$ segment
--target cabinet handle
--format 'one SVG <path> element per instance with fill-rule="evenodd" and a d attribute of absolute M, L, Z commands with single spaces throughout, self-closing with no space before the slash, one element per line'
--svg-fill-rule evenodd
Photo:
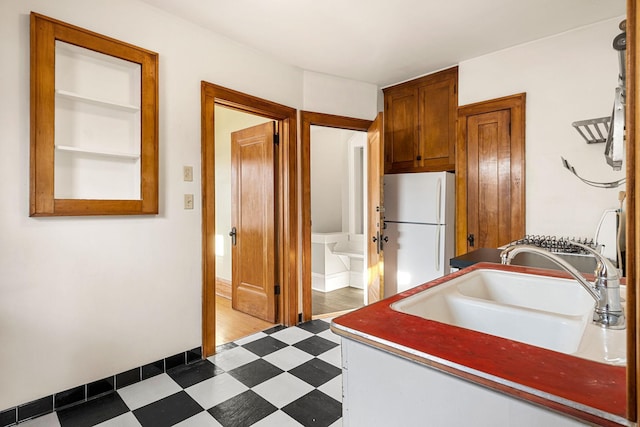
<path fill-rule="evenodd" d="M 416 158 L 417 161 L 421 161 L 422 160 L 422 156 L 420 155 L 419 154 Z"/>

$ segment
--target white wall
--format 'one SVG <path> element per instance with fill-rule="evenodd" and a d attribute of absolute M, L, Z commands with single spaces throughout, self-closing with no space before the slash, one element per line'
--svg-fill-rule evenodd
<path fill-rule="evenodd" d="M 216 202 L 215 206 L 216 250 L 216 277 L 231 281 L 232 276 L 231 251 L 231 239 L 228 234 L 232 227 L 231 210 L 231 132 L 246 128 L 266 122 L 271 120 L 258 116 L 248 114 L 227 108 L 215 106 L 215 196 Z"/>
<path fill-rule="evenodd" d="M 310 167 L 312 232 L 322 233 L 348 231 L 344 221 L 348 221 L 348 168 L 347 159 L 348 141 L 354 131 L 317 126 L 311 126 L 310 141 Z"/>
<path fill-rule="evenodd" d="M 570 124 L 575 121 L 611 115 L 618 72 L 618 56 L 612 47 L 612 40 L 619 33 L 618 24 L 624 18 L 617 18 L 530 43 L 462 62 L 459 66 L 459 106 L 526 91 L 526 233 L 587 237 L 592 237 L 603 209 L 618 208 L 618 189 L 601 189 L 590 187 L 580 181 L 562 166 L 560 156 L 564 156 L 584 178 L 596 181 L 614 181 L 624 176 L 624 169 L 616 173 L 607 165 L 603 154 L 604 144 L 588 145 Z"/>
<path fill-rule="evenodd" d="M 133 0 L 34 0 L 0 1 L 0 55 L 1 61 L 0 148 L 0 305 L 0 410 L 135 367 L 201 345 L 201 273 L 200 82 L 204 80 L 297 108 L 302 104 L 302 71 L 275 61 L 144 4 Z M 156 216 L 97 218 L 29 218 L 29 14 L 32 10 L 160 53 L 160 214 Z M 184 192 L 195 194 L 195 210 L 182 210 Z M 194 182 L 182 182 L 182 165 L 194 165 Z"/>
<path fill-rule="evenodd" d="M 379 110 L 378 98 L 383 95 L 375 85 L 341 78 L 329 75 L 308 71 L 303 71 L 303 110 L 344 116 L 369 120 L 373 120 L 376 116 L 378 111 L 382 111 L 381 106 Z"/>

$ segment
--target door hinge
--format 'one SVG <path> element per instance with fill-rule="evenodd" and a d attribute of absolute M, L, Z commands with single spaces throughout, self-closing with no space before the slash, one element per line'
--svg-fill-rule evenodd
<path fill-rule="evenodd" d="M 279 134 L 274 134 L 274 138 L 273 140 L 275 145 L 279 145 Z"/>
<path fill-rule="evenodd" d="M 276 284 L 278 285 L 275 285 L 274 290 L 274 294 L 276 295 L 280 295 L 280 285 Z"/>

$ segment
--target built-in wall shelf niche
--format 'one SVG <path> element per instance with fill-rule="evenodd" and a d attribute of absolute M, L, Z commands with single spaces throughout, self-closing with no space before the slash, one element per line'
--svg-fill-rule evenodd
<path fill-rule="evenodd" d="M 31 177 L 30 216 L 156 214 L 158 210 L 158 57 L 156 53 L 31 12 Z"/>

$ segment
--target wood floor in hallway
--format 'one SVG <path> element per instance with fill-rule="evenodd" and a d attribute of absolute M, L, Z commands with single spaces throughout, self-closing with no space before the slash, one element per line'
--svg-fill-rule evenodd
<path fill-rule="evenodd" d="M 231 305 L 231 300 L 218 294 L 216 297 L 216 345 L 224 344 L 270 328 L 276 325 L 254 317 L 233 309 Z M 313 291 L 313 298 L 312 302 L 313 312 L 313 316 L 320 316 L 331 313 L 336 313 L 361 307 L 363 306 L 363 290 L 355 288 L 348 287 L 326 293 Z"/>
<path fill-rule="evenodd" d="M 231 306 L 231 300 L 220 296 L 216 294 L 216 345 L 224 344 L 264 330 L 275 325 L 233 309 Z"/>

